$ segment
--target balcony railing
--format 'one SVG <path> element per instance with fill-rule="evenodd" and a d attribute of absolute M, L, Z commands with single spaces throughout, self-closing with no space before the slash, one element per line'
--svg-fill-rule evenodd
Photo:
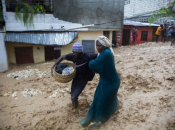
<path fill-rule="evenodd" d="M 51 13 L 54 11 L 52 10 L 53 8 L 52 4 L 53 6 L 53 0 L 21 0 L 21 1 L 26 3 L 30 5 L 38 5 L 38 4 L 43 6 L 45 10 L 45 13 Z M 9 12 L 15 12 L 15 7 L 18 6 L 19 6 L 19 0 L 6 0 L 6 11 Z"/>

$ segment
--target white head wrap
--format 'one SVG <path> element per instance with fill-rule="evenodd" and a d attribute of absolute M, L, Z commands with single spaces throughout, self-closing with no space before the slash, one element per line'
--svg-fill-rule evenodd
<path fill-rule="evenodd" d="M 103 36 L 99 36 L 97 39 L 103 46 L 107 47 L 112 51 L 110 52 L 114 55 L 112 56 L 115 56 L 115 54 L 112 48 L 112 44 L 111 46 L 110 41 L 107 37 Z"/>

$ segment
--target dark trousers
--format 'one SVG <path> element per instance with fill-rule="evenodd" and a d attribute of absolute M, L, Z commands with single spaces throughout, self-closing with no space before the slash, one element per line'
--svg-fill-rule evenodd
<path fill-rule="evenodd" d="M 71 98 L 74 99 L 78 99 L 78 97 L 81 93 L 85 87 L 88 81 L 89 80 L 84 80 L 80 79 L 82 80 L 77 79 L 73 79 L 73 81 L 71 87 Z"/>
<path fill-rule="evenodd" d="M 158 41 L 159 35 L 156 35 L 156 44 Z"/>

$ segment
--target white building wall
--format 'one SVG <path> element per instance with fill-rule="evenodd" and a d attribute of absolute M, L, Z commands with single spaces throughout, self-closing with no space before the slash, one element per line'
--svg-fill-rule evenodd
<path fill-rule="evenodd" d="M 18 19 L 17 21 L 15 18 L 15 13 L 13 12 L 6 12 L 5 14 L 6 30 L 7 31 L 33 31 L 37 30 L 38 32 L 38 30 L 49 31 L 55 30 L 62 31 L 60 30 L 64 31 L 64 29 L 74 28 L 82 26 L 82 24 L 68 22 L 61 20 L 59 20 L 52 15 L 54 14 L 35 14 L 33 20 L 33 26 L 24 26 L 24 23 L 20 20 Z"/>
<path fill-rule="evenodd" d="M 5 0 L 1 0 L 2 2 L 3 10 L 3 14 L 5 22 L 6 27 L 6 31 L 51 31 L 55 30 L 59 31 L 63 31 L 70 28 L 75 28 L 83 26 L 81 25 L 83 24 L 67 22 L 54 17 L 53 14 L 35 14 L 33 18 L 33 26 L 24 26 L 24 23 L 20 20 L 18 19 L 17 21 L 15 18 L 15 13 L 13 12 L 6 12 L 6 9 Z"/>
<path fill-rule="evenodd" d="M 170 0 L 125 0 L 124 13 L 124 17 L 125 19 L 131 17 L 135 16 L 140 15 L 151 12 L 158 10 L 162 7 L 167 7 L 167 3 L 168 4 Z"/>
<path fill-rule="evenodd" d="M 6 50 L 4 39 L 4 33 L 2 33 L 3 31 L 3 29 L 0 29 L 0 72 L 2 72 L 6 70 L 8 70 L 8 64 Z"/>

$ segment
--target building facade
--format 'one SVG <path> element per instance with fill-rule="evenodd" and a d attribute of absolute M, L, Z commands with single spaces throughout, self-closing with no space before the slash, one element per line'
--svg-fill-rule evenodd
<path fill-rule="evenodd" d="M 137 22 L 125 20 L 124 23 L 124 27 L 122 31 L 117 31 L 116 34 L 116 40 L 118 45 L 121 46 L 132 45 L 132 41 L 133 39 L 132 33 L 134 26 L 138 26 L 137 27 L 138 36 L 135 43 L 137 44 L 141 44 L 143 43 L 155 41 L 156 37 L 155 33 L 157 29 L 158 26 L 159 28 L 159 24 L 152 24 L 140 22 Z M 158 40 L 160 41 L 161 39 L 159 38 Z"/>
<path fill-rule="evenodd" d="M 71 53 L 72 44 L 76 42 L 81 42 L 84 48 L 84 52 L 93 53 L 97 53 L 95 46 L 95 42 L 98 36 L 102 35 L 106 35 L 110 40 L 112 45 L 112 39 L 115 39 L 115 35 L 113 35 L 113 31 L 119 31 L 123 29 L 123 20 L 124 4 L 124 0 L 113 0 L 117 2 L 116 3 L 120 1 L 120 9 L 118 10 L 117 17 L 118 21 L 111 21 L 116 19 L 112 17 L 106 19 L 109 21 L 100 21 L 100 24 L 104 24 L 102 23 L 105 22 L 105 26 L 99 25 L 98 21 L 94 23 L 91 23 L 90 27 L 85 25 L 81 22 L 86 18 L 79 18 L 78 17 L 79 21 L 74 22 L 56 17 L 53 16 L 53 13 L 49 13 L 43 14 L 39 13 L 34 15 L 33 20 L 33 26 L 25 26 L 21 20 L 15 18 L 15 12 L 8 9 L 5 0 L 2 0 L 3 8 L 3 13 L 5 20 L 5 25 L 6 29 L 5 34 L 3 37 L 3 41 L 1 44 L 7 48 L 2 50 L 4 50 L 7 61 L 7 65 L 11 63 L 19 64 L 32 63 L 38 63 L 56 59 L 61 55 L 65 55 L 66 54 Z M 106 2 L 105 0 L 105 5 L 103 2 L 103 8 L 99 8 L 95 10 L 98 16 L 102 19 L 103 15 L 107 16 L 110 12 L 110 16 L 116 15 L 105 7 Z M 53 1 L 51 0 L 45 0 L 42 4 L 48 1 Z M 105 12 L 103 13 L 100 12 L 99 9 L 103 10 Z M 30 4 L 31 1 L 25 0 Z M 110 27 L 116 25 L 113 29 Z M 53 5 L 49 4 L 50 7 L 53 7 Z M 88 22 L 88 19 L 84 20 Z M 112 5 L 109 1 L 108 3 Z M 72 5 L 71 3 L 68 4 Z M 90 4 L 93 5 L 93 3 Z M 106 27 L 104 28 L 101 27 Z"/>
<path fill-rule="evenodd" d="M 54 16 L 60 19 L 71 22 L 76 23 L 80 23 L 84 25 L 89 25 L 93 24 L 95 25 L 87 29 L 92 30 L 121 30 L 123 27 L 123 23 L 124 5 L 124 1 L 122 0 L 109 0 L 111 1 L 103 0 L 85 0 L 87 1 L 79 0 L 72 0 L 74 1 L 68 0 L 54 0 L 53 2 Z"/>
<path fill-rule="evenodd" d="M 15 14 L 14 7 L 18 4 L 14 2 L 12 2 L 13 6 L 8 3 L 4 0 L 2 0 L 3 13 L 5 25 L 5 29 L 4 30 L 0 29 L 4 32 L 0 34 L 1 36 L 0 44 L 1 46 L 1 53 L 3 53 L 1 58 L 2 66 L 1 66 L 0 67 L 0 72 L 2 72 L 1 70 L 7 70 L 9 64 L 12 63 L 18 64 L 31 63 L 38 63 L 50 60 L 57 58 L 61 55 L 61 50 L 62 46 L 65 46 L 71 43 L 77 36 L 77 31 L 65 31 L 65 29 L 70 28 L 74 28 L 82 26 L 82 24 L 76 23 L 67 22 L 54 17 L 52 13 L 47 13 L 47 12 L 44 14 L 38 13 L 33 16 L 33 25 L 29 26 L 24 25 L 23 21 L 20 20 L 15 18 Z M 26 1 L 29 2 L 28 5 L 32 1 Z M 24 14 L 20 12 L 22 15 Z M 3 65 L 5 65 L 5 67 L 3 67 Z"/>
<path fill-rule="evenodd" d="M 149 22 L 150 18 L 153 13 L 154 12 L 159 10 L 160 8 L 164 7 L 168 7 L 168 6 L 171 2 L 173 0 L 125 0 L 124 13 L 124 18 L 125 20 L 129 20 L 141 22 Z M 171 22 L 171 18 L 168 18 L 164 17 L 159 19 L 155 22 L 153 23 L 157 23 L 159 24 Z"/>

